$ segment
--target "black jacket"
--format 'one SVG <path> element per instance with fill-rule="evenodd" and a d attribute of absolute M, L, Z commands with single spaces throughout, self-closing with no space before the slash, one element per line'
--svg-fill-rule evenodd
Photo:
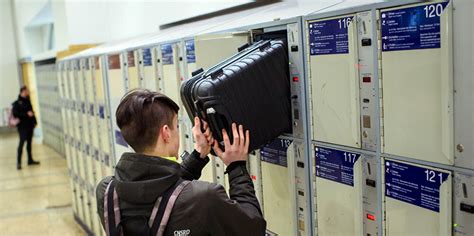
<path fill-rule="evenodd" d="M 26 129 L 29 128 L 31 129 L 35 127 L 37 123 L 36 117 L 34 116 L 30 117 L 27 115 L 28 111 L 33 111 L 33 109 L 29 97 L 25 98 L 18 96 L 18 100 L 15 101 L 12 105 L 12 110 L 13 116 L 19 119 L 20 121 L 18 125 L 16 126 L 20 129 L 22 128 Z"/>
<path fill-rule="evenodd" d="M 199 153 L 193 152 L 180 164 L 158 157 L 152 157 L 134 153 L 124 153 L 116 167 L 115 177 L 107 177 L 99 183 L 96 193 L 97 197 L 98 213 L 104 226 L 104 196 L 106 188 L 110 181 L 114 179 L 119 201 L 122 222 L 127 221 L 123 227 L 124 235 L 136 235 L 134 228 L 143 226 L 150 216 L 154 204 L 157 199 L 161 195 L 180 178 L 193 181 L 185 187 L 175 203 L 164 235 L 175 235 L 175 232 L 187 232 L 192 236 L 211 235 L 264 235 L 266 227 L 254 189 L 252 181 L 246 169 L 245 162 L 232 163 L 227 169 L 230 185 L 230 199 L 222 185 L 196 180 L 200 177 L 202 168 L 208 163 L 208 158 L 204 160 L 199 158 Z"/>

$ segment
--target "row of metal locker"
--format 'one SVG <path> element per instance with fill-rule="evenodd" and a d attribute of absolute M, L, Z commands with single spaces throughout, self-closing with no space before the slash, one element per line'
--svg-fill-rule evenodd
<path fill-rule="evenodd" d="M 274 20 L 275 15 L 287 16 L 287 9 L 282 7 L 244 17 L 253 24 L 244 25 L 241 20 L 220 23 L 212 27 L 184 27 L 142 39 L 99 47 L 59 61 L 57 66 L 62 102 L 62 114 L 67 157 L 72 181 L 75 214 L 97 235 L 102 234 L 96 211 L 94 187 L 103 176 L 112 174 L 114 165 L 123 152 L 131 151 L 115 123 L 115 110 L 124 94 L 134 88 L 146 88 L 163 92 L 181 105 L 179 114 L 181 151 L 193 151 L 191 124 L 180 101 L 179 90 L 181 82 L 190 78 L 192 72 L 198 68 L 206 69 L 237 52 L 238 46 L 264 39 L 285 39 L 288 46 L 293 128 L 291 133 L 285 134 L 250 155 L 248 166 L 268 227 L 269 235 L 474 235 L 474 154 L 472 150 L 472 89 L 474 84 L 470 75 L 472 56 L 466 48 L 472 49 L 472 28 L 465 27 L 474 9 L 473 2 L 466 0 L 454 0 L 447 2 L 436 2 L 396 1 L 354 6 L 344 2 L 330 6 L 322 6 L 317 13 L 302 17 L 295 15 Z M 203 171 L 202 180 L 219 183 L 227 187 L 223 163 L 216 157 Z"/>

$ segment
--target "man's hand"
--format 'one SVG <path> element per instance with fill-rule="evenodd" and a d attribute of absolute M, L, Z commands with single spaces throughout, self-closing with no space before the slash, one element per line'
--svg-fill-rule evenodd
<path fill-rule="evenodd" d="M 242 125 L 240 125 L 237 131 L 237 126 L 234 122 L 232 125 L 233 139 L 233 143 L 231 144 L 227 133 L 223 128 L 222 133 L 224 141 L 225 153 L 219 147 L 217 141 L 214 142 L 214 150 L 218 156 L 224 163 L 227 166 L 236 161 L 247 161 L 248 157 L 248 152 L 250 139 L 249 136 L 249 131 L 247 130 L 244 136 L 244 129 Z"/>
<path fill-rule="evenodd" d="M 35 114 L 31 111 L 28 111 L 27 114 L 29 117 L 33 117 L 34 115 Z"/>
<path fill-rule="evenodd" d="M 195 141 L 194 147 L 196 151 L 200 153 L 200 157 L 204 159 L 210 153 L 211 147 L 214 142 L 214 138 L 213 138 L 209 127 L 207 123 L 203 121 L 203 127 L 205 130 L 204 134 L 201 129 L 201 121 L 198 117 L 194 117 L 194 126 L 192 129 L 193 136 Z"/>

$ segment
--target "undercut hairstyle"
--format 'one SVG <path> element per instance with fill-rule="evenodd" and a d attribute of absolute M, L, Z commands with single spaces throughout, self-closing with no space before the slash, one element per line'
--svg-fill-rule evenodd
<path fill-rule="evenodd" d="M 126 142 L 138 153 L 141 153 L 150 149 L 156 144 L 159 136 L 159 131 L 164 125 L 168 125 L 173 130 L 173 118 L 178 113 L 179 107 L 172 99 L 161 93 L 152 91 L 145 89 L 136 89 L 127 93 L 122 99 L 116 111 L 116 121 Z"/>

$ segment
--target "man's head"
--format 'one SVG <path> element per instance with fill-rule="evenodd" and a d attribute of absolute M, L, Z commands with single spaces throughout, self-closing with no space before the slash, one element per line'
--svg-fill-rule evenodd
<path fill-rule="evenodd" d="M 20 96 L 24 98 L 29 97 L 30 94 L 28 89 L 27 86 L 22 86 L 20 89 Z"/>
<path fill-rule="evenodd" d="M 165 95 L 160 93 L 144 89 L 137 89 L 129 92 L 123 97 L 116 111 L 116 120 L 119 127 L 124 138 L 131 147 L 138 153 L 152 154 L 164 156 L 171 156 L 178 157 L 179 143 L 179 136 L 177 116 L 179 107 L 175 102 Z"/>

